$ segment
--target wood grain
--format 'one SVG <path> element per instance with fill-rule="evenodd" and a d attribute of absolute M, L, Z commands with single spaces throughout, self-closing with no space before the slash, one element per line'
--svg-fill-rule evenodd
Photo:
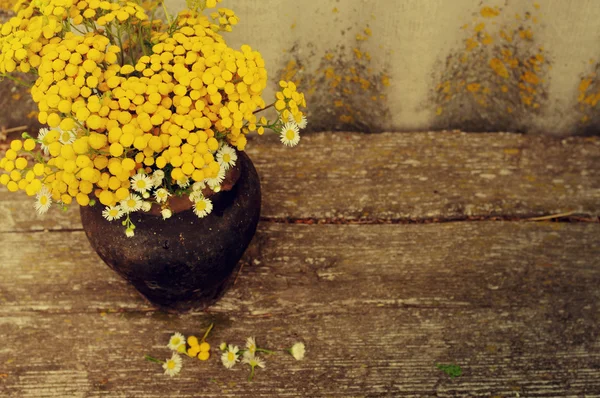
<path fill-rule="evenodd" d="M 585 215 L 598 216 L 600 212 L 600 141 L 597 137 L 575 137 L 562 140 L 554 138 L 503 133 L 471 134 L 452 132 L 419 133 L 388 133 L 373 135 L 354 133 L 322 133 L 304 136 L 299 146 L 293 149 L 285 147 L 273 136 L 250 140 L 248 152 L 259 171 L 263 193 L 262 217 L 269 220 L 300 219 L 386 220 L 463 219 L 470 217 L 529 217 L 573 211 Z M 54 229 L 80 229 L 80 223 L 76 206 L 63 215 L 55 209 L 48 217 L 37 217 L 32 209 L 33 199 L 0 190 L 0 232 Z"/>
<path fill-rule="evenodd" d="M 409 225 L 297 225 L 261 223 L 236 285 L 209 312 L 177 316 L 154 311 L 95 256 L 81 231 L 0 234 L 0 332 L 4 343 L 0 351 L 0 395 L 20 397 L 155 397 L 171 394 L 183 397 L 202 396 L 308 396 L 312 397 L 409 396 L 467 397 L 478 396 L 526 397 L 591 396 L 600 390 L 600 343 L 598 339 L 600 264 L 600 248 L 596 245 L 600 232 L 599 224 L 538 223 L 489 221 Z M 270 358 L 253 383 L 246 382 L 247 369 L 224 370 L 215 351 L 208 364 L 186 358 L 181 376 L 171 379 L 161 374 L 160 366 L 142 360 L 144 353 L 165 359 L 169 352 L 163 347 L 170 333 L 199 334 L 211 321 L 217 324 L 210 340 L 214 348 L 223 340 L 241 345 L 252 334 L 267 348 L 284 348 L 300 340 L 307 344 L 307 360 L 298 363 L 285 354 Z M 453 380 L 435 368 L 435 363 L 457 363 L 463 368 L 464 375 Z"/>

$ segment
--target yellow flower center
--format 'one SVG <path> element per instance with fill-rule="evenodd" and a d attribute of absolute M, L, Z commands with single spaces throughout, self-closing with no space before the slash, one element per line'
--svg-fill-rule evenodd
<path fill-rule="evenodd" d="M 196 209 L 200 211 L 201 211 L 205 210 L 206 206 L 206 203 L 204 201 L 200 201 L 196 203 Z"/>
<path fill-rule="evenodd" d="M 62 140 L 65 141 L 69 141 L 71 138 L 71 136 L 69 132 L 63 132 L 62 135 Z"/>
<path fill-rule="evenodd" d="M 233 352 L 229 352 L 228 355 L 228 361 L 234 361 L 235 359 L 235 354 Z"/>
<path fill-rule="evenodd" d="M 167 367 L 170 371 L 171 370 L 175 368 L 175 362 L 171 360 L 170 359 L 167 363 Z"/>
<path fill-rule="evenodd" d="M 109 211 L 109 215 L 112 217 L 116 217 L 118 214 L 118 210 L 114 209 L 113 209 Z"/>
<path fill-rule="evenodd" d="M 293 140 L 295 136 L 295 132 L 294 131 L 290 129 L 291 130 L 287 130 L 285 135 L 288 140 Z"/>
<path fill-rule="evenodd" d="M 179 346 L 181 343 L 180 338 L 175 338 L 172 340 L 172 344 L 175 346 Z"/>
<path fill-rule="evenodd" d="M 129 199 L 127 202 L 127 205 L 132 208 L 135 207 L 136 203 L 137 202 L 133 199 Z"/>
<path fill-rule="evenodd" d="M 147 188 L 146 187 L 146 182 L 143 180 L 138 180 L 137 183 L 137 187 L 141 189 Z"/>
<path fill-rule="evenodd" d="M 40 199 L 40 204 L 45 205 L 48 203 L 48 199 L 47 196 L 41 196 Z"/>
<path fill-rule="evenodd" d="M 231 157 L 230 154 L 224 154 L 223 156 L 223 160 L 225 163 L 229 163 L 231 161 Z"/>

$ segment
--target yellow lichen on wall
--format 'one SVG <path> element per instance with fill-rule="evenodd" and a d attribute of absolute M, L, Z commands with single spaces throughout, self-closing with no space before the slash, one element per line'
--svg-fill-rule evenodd
<path fill-rule="evenodd" d="M 592 59 L 589 63 L 594 64 L 594 70 L 581 78 L 577 91 L 577 110 L 580 115 L 580 122 L 584 127 L 588 127 L 592 124 L 596 125 L 600 123 L 600 110 L 597 106 L 600 101 L 600 82 L 598 79 L 598 74 L 600 71 L 600 63 L 595 63 Z"/>
<path fill-rule="evenodd" d="M 352 33 L 353 43 L 351 47 L 341 46 L 326 51 L 319 64 L 314 70 L 305 70 L 301 60 L 295 56 L 297 45 L 287 52 L 291 57 L 279 73 L 280 79 L 293 81 L 299 86 L 304 88 L 309 106 L 308 113 L 312 126 L 318 129 L 371 131 L 387 114 L 387 107 L 385 89 L 391 85 L 390 76 L 383 70 L 375 70 L 372 55 L 364 48 L 375 32 L 367 25 L 356 32 Z"/>
<path fill-rule="evenodd" d="M 485 125 L 497 121 L 510 123 L 508 127 L 519 128 L 514 126 L 515 116 L 523 117 L 532 112 L 538 112 L 547 95 L 547 80 L 545 76 L 550 68 L 550 64 L 543 48 L 535 43 L 535 27 L 538 16 L 529 11 L 507 18 L 502 8 L 484 5 L 479 10 L 472 22 L 461 27 L 468 34 L 464 39 L 462 47 L 450 54 L 437 78 L 439 82 L 435 89 L 434 97 L 435 111 L 439 126 L 444 127 L 462 126 L 471 123 L 475 126 L 487 129 L 495 126 Z M 510 118 L 498 116 L 499 112 L 510 114 Z"/>

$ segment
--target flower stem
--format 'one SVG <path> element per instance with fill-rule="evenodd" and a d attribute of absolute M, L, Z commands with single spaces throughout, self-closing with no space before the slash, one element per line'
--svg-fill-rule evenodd
<path fill-rule="evenodd" d="M 252 380 L 254 376 L 255 366 L 251 366 L 251 371 L 249 376 L 248 381 L 252 381 Z"/>
<path fill-rule="evenodd" d="M 256 352 L 262 352 L 268 354 L 276 354 L 276 352 L 274 351 L 261 348 L 256 348 Z"/>
<path fill-rule="evenodd" d="M 146 360 L 160 364 L 161 364 L 164 362 L 148 355 L 144 355 L 146 356 L 144 357 Z"/>
<path fill-rule="evenodd" d="M 201 342 L 204 342 L 213 328 L 214 327 L 214 323 L 211 323 L 208 328 L 201 340 Z"/>
<path fill-rule="evenodd" d="M 274 106 L 276 104 L 274 103 L 273 103 L 269 105 L 264 108 L 254 111 L 253 114 L 255 114 L 261 112 L 270 108 Z"/>

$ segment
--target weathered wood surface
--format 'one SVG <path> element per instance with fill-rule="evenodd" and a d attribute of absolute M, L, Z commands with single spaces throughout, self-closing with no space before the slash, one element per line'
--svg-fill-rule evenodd
<path fill-rule="evenodd" d="M 600 215 L 600 139 L 596 137 L 560 139 L 504 133 L 470 134 L 455 132 L 431 132 L 427 133 L 389 133 L 373 135 L 363 135 L 356 133 L 320 133 L 303 137 L 300 145 L 293 149 L 285 147 L 274 137 L 261 137 L 249 143 L 248 151 L 260 174 L 264 200 L 262 214 L 265 219 L 296 219 L 300 218 L 362 220 L 462 219 L 468 217 L 529 217 L 573 211 L 585 215 Z M 32 213 L 32 201 L 24 195 L 16 196 L 0 189 L 0 216 L 3 220 L 0 231 L 80 228 L 78 212 L 75 207 L 65 214 L 52 213 L 52 217 L 38 218 Z"/>
<path fill-rule="evenodd" d="M 527 217 L 574 211 L 591 219 L 600 214 L 600 141 L 595 138 L 556 139 L 506 134 L 466 135 L 459 133 L 429 133 L 366 135 L 344 133 L 324 133 L 303 137 L 302 145 L 291 151 L 269 136 L 250 144 L 249 151 L 261 176 L 264 196 L 263 218 L 235 284 L 218 304 L 203 313 L 171 315 L 156 311 L 99 259 L 89 246 L 80 225 L 77 208 L 40 219 L 33 215 L 31 198 L 0 192 L 0 396 L 14 397 L 210 397 L 237 396 L 360 397 L 364 396 L 513 397 L 600 396 L 600 269 L 600 223 L 561 223 L 516 221 Z M 144 353 L 167 359 L 166 339 L 174 331 L 198 335 L 212 321 L 216 326 L 209 340 L 215 349 L 222 340 L 242 345 L 246 337 L 255 336 L 264 347 L 282 349 L 300 340 L 307 344 L 307 359 L 299 363 L 286 355 L 272 356 L 253 382 L 247 382 L 248 368 L 223 369 L 216 350 L 208 363 L 185 358 L 182 373 L 173 379 L 163 375 L 160 366 L 143 360 Z M 422 220 L 455 222 L 419 224 L 338 225 L 337 219 L 379 222 Z M 463 375 L 453 380 L 436 368 L 435 363 L 454 363 L 463 367 Z M 281 223 L 297 219 L 313 219 L 330 225 Z M 488 221 L 466 221 L 477 216 Z M 493 216 L 510 221 L 493 221 Z"/>
<path fill-rule="evenodd" d="M 178 316 L 155 312 L 91 252 L 81 231 L 0 234 L 4 250 L 0 252 L 1 291 L 0 328 L 4 343 L 0 351 L 0 395 L 23 397 L 79 396 L 83 397 L 112 396 L 158 397 L 167 392 L 183 397 L 202 396 L 465 396 L 540 397 L 593 395 L 600 392 L 600 343 L 598 339 L 600 264 L 600 224 L 537 223 L 489 221 L 410 225 L 298 225 L 262 223 L 235 286 L 207 313 Z M 213 320 L 217 325 L 210 340 L 214 347 L 221 341 L 241 343 L 252 334 L 267 347 L 283 348 L 300 339 L 307 343 L 307 359 L 299 363 L 287 356 L 272 357 L 253 383 L 246 382 L 247 369 L 224 370 L 215 354 L 207 364 L 187 358 L 180 376 L 172 379 L 162 375 L 159 366 L 142 360 L 144 353 L 166 358 L 168 351 L 162 347 L 172 331 L 197 334 Z M 435 368 L 435 363 L 458 363 L 463 369 L 464 375 L 453 380 Z"/>

